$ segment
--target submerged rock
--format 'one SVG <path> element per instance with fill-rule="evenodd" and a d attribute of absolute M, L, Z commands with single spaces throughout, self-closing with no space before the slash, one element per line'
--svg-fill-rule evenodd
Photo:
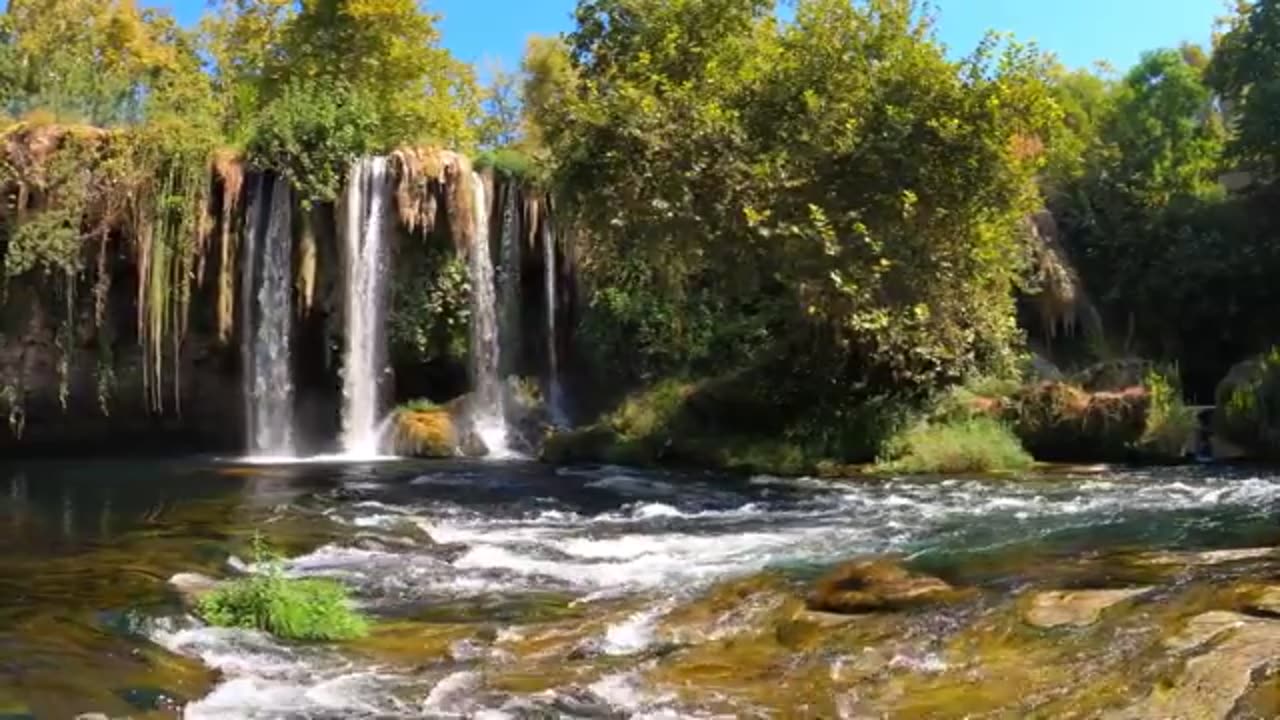
<path fill-rule="evenodd" d="M 458 436 L 452 416 L 449 409 L 442 407 L 419 410 L 402 409 L 396 412 L 393 427 L 392 440 L 394 453 L 402 456 L 431 458 L 447 458 L 455 456 L 458 445 Z"/>
<path fill-rule="evenodd" d="M 1234 612 L 1214 611 L 1191 618 L 1186 632 L 1171 644 L 1172 649 L 1193 651 L 1202 648 L 1206 649 L 1187 660 L 1180 675 L 1170 685 L 1158 687 L 1142 700 L 1109 716 L 1115 720 L 1155 718 L 1223 718 L 1231 716 L 1240 700 L 1250 691 L 1255 672 L 1271 665 L 1280 654 L 1280 621 L 1256 618 Z"/>
<path fill-rule="evenodd" d="M 940 579 L 926 575 L 913 573 L 892 562 L 883 560 L 849 562 L 838 567 L 819 580 L 807 599 L 806 604 L 809 610 L 834 613 L 851 614 L 902 609 L 921 605 L 950 602 L 958 598 L 962 593 Z"/>
<path fill-rule="evenodd" d="M 1151 586 L 1138 588 L 1040 592 L 1032 596 L 1029 606 L 1024 614 L 1024 619 L 1028 624 L 1045 629 L 1065 626 L 1082 627 L 1094 624 L 1105 610 L 1151 591 Z"/>

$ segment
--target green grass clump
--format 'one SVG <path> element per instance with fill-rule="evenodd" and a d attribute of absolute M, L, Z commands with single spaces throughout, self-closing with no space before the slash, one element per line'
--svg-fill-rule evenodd
<path fill-rule="evenodd" d="M 975 417 L 969 419 L 940 423 L 922 423 L 913 426 L 898 435 L 889 442 L 879 464 L 881 471 L 915 474 L 936 473 L 977 473 L 1024 470 L 1032 466 L 1033 460 L 1010 429 L 999 421 L 986 417 Z"/>
<path fill-rule="evenodd" d="M 431 412 L 439 409 L 442 407 L 431 400 L 423 398 L 410 400 L 401 404 L 397 409 L 408 412 Z"/>
<path fill-rule="evenodd" d="M 353 639 L 366 636 L 369 622 L 353 608 L 346 587 L 335 581 L 324 579 L 299 579 L 286 577 L 277 558 L 262 559 L 267 555 L 259 540 L 255 538 L 255 554 L 265 570 L 251 576 L 226 583 L 199 600 L 196 609 L 197 614 L 209 625 L 261 630 L 284 639 L 304 641 L 332 641 Z"/>

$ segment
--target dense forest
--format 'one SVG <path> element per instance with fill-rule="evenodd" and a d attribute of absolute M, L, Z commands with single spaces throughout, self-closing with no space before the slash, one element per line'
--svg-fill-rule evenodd
<path fill-rule="evenodd" d="M 1038 436 L 1063 433 L 1045 405 L 1101 407 L 1105 423 L 1124 428 L 1114 455 L 1126 456 L 1186 402 L 1219 405 L 1220 424 L 1257 453 L 1280 449 L 1271 418 L 1280 411 L 1280 358 L 1267 353 L 1280 336 L 1270 310 L 1280 306 L 1280 215 L 1275 178 L 1280 155 L 1280 2 L 1242 2 L 1216 29 L 1212 46 L 1153 49 L 1129 70 L 1065 68 L 1043 49 L 993 34 L 966 55 L 937 41 L 933 8 L 910 0 L 798 0 L 784 21 L 774 0 L 579 0 L 570 34 L 531 38 L 519 69 L 485 78 L 441 47 L 437 17 L 415 0 L 220 0 L 194 28 L 128 0 L 13 0 L 0 20 L 0 92 L 5 102 L 4 323 L 0 328 L 1 400 L 14 427 L 30 422 L 27 333 L 38 319 L 57 353 L 47 361 L 64 409 L 71 393 L 65 363 L 78 352 L 93 359 L 95 404 L 107 413 L 122 372 L 139 374 L 147 414 L 181 412 L 165 389 L 203 332 L 216 354 L 233 334 L 225 255 L 213 250 L 246 172 L 269 171 L 287 179 L 305 216 L 338 200 L 353 160 L 413 147 L 451 149 L 553 209 L 574 299 L 563 369 L 573 417 L 591 428 L 562 437 L 551 455 L 699 461 L 801 470 L 820 458 L 842 463 L 888 457 L 921 438 L 920 417 L 988 438 L 979 417 L 994 404 L 1037 457 L 1073 456 L 1081 445 L 1101 447 L 1087 411 L 1064 449 Z M 449 396 L 466 389 L 440 368 L 467 351 L 467 279 L 448 242 L 398 256 L 390 328 L 399 394 Z M 133 331 L 103 331 L 105 306 L 119 294 L 136 316 Z M 136 367 L 113 359 L 123 345 L 141 348 Z M 1144 415 L 1131 423 L 1125 402 L 1141 395 Z"/>

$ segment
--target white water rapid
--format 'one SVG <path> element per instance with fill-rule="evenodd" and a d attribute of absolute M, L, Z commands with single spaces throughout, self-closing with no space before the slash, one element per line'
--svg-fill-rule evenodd
<path fill-rule="evenodd" d="M 293 439 L 293 386 L 290 347 L 292 328 L 292 247 L 291 230 L 292 192 L 287 180 L 279 175 L 268 193 L 265 179 L 260 179 L 250 212 L 250 226 L 246 235 L 244 275 L 242 285 L 242 307 L 248 321 L 243 343 L 246 425 L 251 455 L 261 457 L 292 457 L 295 451 Z"/>
<path fill-rule="evenodd" d="M 477 172 L 473 177 L 475 224 L 472 245 L 469 252 L 469 268 L 471 292 L 471 373 L 473 386 L 472 421 L 476 431 L 489 451 L 489 457 L 500 459 L 514 456 L 508 445 L 508 430 L 505 418 L 503 391 L 500 375 L 501 355 L 493 261 L 490 246 L 490 209 L 484 179 Z"/>
<path fill-rule="evenodd" d="M 359 159 L 352 165 L 346 189 L 344 238 L 346 346 L 343 369 L 342 450 L 345 456 L 376 458 L 380 451 L 380 383 L 385 362 L 386 251 L 385 240 L 386 221 L 391 205 L 391 187 L 385 157 Z"/>

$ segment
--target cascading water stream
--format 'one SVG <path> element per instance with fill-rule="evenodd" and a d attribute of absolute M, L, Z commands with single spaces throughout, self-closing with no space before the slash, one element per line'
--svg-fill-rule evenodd
<path fill-rule="evenodd" d="M 567 425 L 562 401 L 563 391 L 560 384 L 557 340 L 557 295 L 558 291 L 557 277 L 555 236 L 551 224 L 550 212 L 544 216 L 540 231 L 544 257 L 544 284 L 546 308 L 547 362 L 548 373 L 547 384 L 547 405 L 552 421 L 557 425 Z"/>
<path fill-rule="evenodd" d="M 376 457 L 380 450 L 380 383 L 385 357 L 386 254 L 385 249 L 386 217 L 390 207 L 391 186 L 387 172 L 386 157 L 361 158 L 353 164 L 348 181 L 345 200 L 345 242 L 346 286 L 345 292 L 346 342 L 343 376 L 342 451 L 347 456 Z"/>
<path fill-rule="evenodd" d="M 516 360 L 520 353 L 521 333 L 521 260 L 520 247 L 521 229 L 519 207 L 519 191 L 514 183 L 505 183 L 501 198 L 502 220 L 500 243 L 501 261 L 498 275 L 500 292 L 499 301 L 500 332 L 499 337 L 502 350 L 500 369 L 503 375 L 509 375 L 516 372 Z"/>
<path fill-rule="evenodd" d="M 266 179 L 260 179 L 251 211 L 251 226 L 246 238 L 247 259 L 242 290 L 242 303 L 252 331 L 244 334 L 246 422 L 251 454 L 257 456 L 292 457 L 295 451 L 293 439 L 293 387 L 290 345 L 292 329 L 292 257 L 291 226 L 292 198 L 288 180 L 277 176 L 267 198 Z"/>
<path fill-rule="evenodd" d="M 500 373 L 501 358 L 494 273 L 489 238 L 490 211 L 484 179 L 476 172 L 473 176 L 474 231 L 472 245 L 469 252 L 469 267 L 471 294 L 471 373 L 473 385 L 472 422 L 478 435 L 488 449 L 490 457 L 501 458 L 514 455 L 509 448 Z"/>

